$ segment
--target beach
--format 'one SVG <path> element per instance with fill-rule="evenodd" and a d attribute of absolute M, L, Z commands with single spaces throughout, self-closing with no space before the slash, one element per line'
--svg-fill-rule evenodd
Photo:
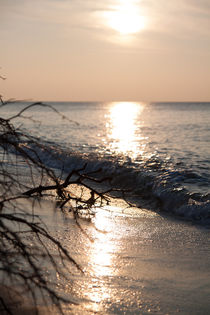
<path fill-rule="evenodd" d="M 84 220 L 80 220 L 82 228 L 86 231 L 89 238 L 80 230 L 69 213 L 65 214 L 56 209 L 51 201 L 45 201 L 40 204 L 36 203 L 36 212 L 47 225 L 51 232 L 63 245 L 84 270 L 84 275 L 75 270 L 70 277 L 71 281 L 62 282 L 57 275 L 57 289 L 61 294 L 79 304 L 77 305 L 64 305 L 64 314 L 182 314 L 208 314 L 210 310 L 209 294 L 210 290 L 209 278 L 210 274 L 210 253 L 209 246 L 210 230 L 194 225 L 190 222 L 182 221 L 143 209 L 133 208 L 124 209 L 120 202 L 106 209 L 96 209 L 96 213 L 92 223 Z M 44 314 L 50 310 L 40 303 L 40 314 Z M 57 313 L 55 309 L 51 312 Z"/>

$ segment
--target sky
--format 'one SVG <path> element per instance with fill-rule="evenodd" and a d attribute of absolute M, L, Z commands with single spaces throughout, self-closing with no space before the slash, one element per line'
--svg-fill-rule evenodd
<path fill-rule="evenodd" d="M 35 0 L 0 0 L 0 75 L 7 79 L 0 81 L 0 93 L 5 99 L 12 98 L 21 100 L 54 101 L 210 101 L 210 0 L 129 0 Z"/>

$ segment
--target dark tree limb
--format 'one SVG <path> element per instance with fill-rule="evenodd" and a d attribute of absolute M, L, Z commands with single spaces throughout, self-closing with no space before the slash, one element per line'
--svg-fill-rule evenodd
<path fill-rule="evenodd" d="M 62 313 L 62 303 L 67 302 L 50 284 L 42 272 L 38 263 L 38 257 L 43 257 L 49 260 L 52 268 L 61 275 L 64 279 L 66 276 L 59 267 L 58 262 L 46 244 L 46 240 L 56 247 L 59 260 L 64 268 L 70 273 L 73 265 L 79 272 L 84 273 L 82 268 L 60 242 L 49 233 L 46 226 L 44 226 L 34 213 L 33 203 L 25 211 L 17 201 L 24 199 L 36 200 L 34 197 L 41 197 L 47 193 L 53 192 L 58 205 L 63 211 L 68 207 L 69 213 L 71 211 L 77 225 L 85 236 L 92 240 L 83 228 L 79 220 L 85 212 L 91 220 L 92 210 L 95 206 L 101 206 L 110 202 L 110 193 L 120 192 L 111 185 L 112 177 L 103 176 L 102 169 L 90 172 L 87 171 L 87 163 L 84 163 L 83 167 L 71 170 L 64 178 L 64 166 L 62 167 L 59 176 L 53 168 L 48 167 L 38 152 L 37 148 L 44 151 L 53 159 L 57 158 L 53 153 L 47 143 L 25 131 L 19 126 L 15 128 L 15 119 L 32 119 L 24 115 L 26 111 L 36 106 L 46 107 L 54 111 L 63 118 L 67 119 L 50 105 L 37 102 L 26 106 L 16 114 L 7 119 L 0 117 L 0 157 L 2 157 L 0 164 L 0 271 L 7 275 L 12 283 L 17 283 L 23 285 L 33 298 L 34 305 L 36 305 L 37 297 L 35 287 L 42 295 L 44 301 L 46 292 L 49 296 L 51 302 L 57 306 L 58 310 Z M 30 181 L 24 181 L 19 174 L 19 159 L 24 162 Z M 25 237 L 27 234 L 35 240 L 33 250 L 29 247 Z M 0 292 L 0 302 L 3 306 L 5 311 L 9 314 L 10 310 L 2 299 Z M 4 102 L 0 96 L 0 109 L 13 101 Z M 18 257 L 21 257 L 26 267 L 20 267 L 18 263 Z M 73 188 L 74 185 L 80 188 L 80 194 L 75 195 Z M 21 144 L 22 139 L 29 144 L 26 147 Z M 17 225 L 25 229 L 17 230 Z M 33 175 L 36 174 L 36 181 Z"/>

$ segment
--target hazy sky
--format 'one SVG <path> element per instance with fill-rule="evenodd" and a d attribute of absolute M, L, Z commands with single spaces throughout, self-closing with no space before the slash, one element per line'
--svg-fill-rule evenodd
<path fill-rule="evenodd" d="M 112 0 L 0 0 L 0 74 L 6 76 L 8 80 L 0 81 L 0 93 L 7 98 L 43 100 L 104 101 L 210 101 L 210 0 L 144 0 L 140 1 Z"/>

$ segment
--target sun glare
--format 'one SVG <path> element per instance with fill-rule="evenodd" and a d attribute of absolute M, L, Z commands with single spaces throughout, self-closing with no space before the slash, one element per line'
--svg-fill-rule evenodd
<path fill-rule="evenodd" d="M 144 28 L 145 24 L 145 21 L 143 16 L 141 15 L 139 7 L 134 1 L 126 1 L 121 0 L 118 5 L 114 6 L 113 9 L 108 12 L 106 12 L 107 25 L 122 35 L 127 35 L 136 33 L 140 31 Z"/>
<path fill-rule="evenodd" d="M 121 153 L 128 153 L 133 157 L 139 153 L 140 153 L 139 148 L 140 135 L 136 136 L 136 131 L 138 127 L 137 120 L 142 111 L 143 111 L 144 105 L 139 103 L 129 102 L 121 102 L 117 103 L 113 103 L 110 109 L 110 123 L 108 127 L 110 131 L 109 136 L 111 142 L 111 146 L 114 151 Z"/>
<path fill-rule="evenodd" d="M 114 289 L 107 285 L 107 280 L 115 275 L 116 271 L 116 254 L 117 248 L 116 244 L 113 240 L 113 236 L 116 229 L 116 223 L 107 212 L 100 208 L 97 212 L 94 218 L 95 234 L 94 242 L 90 244 L 88 255 L 89 260 L 87 273 L 89 272 L 91 277 L 88 279 L 91 281 L 85 281 L 84 286 L 87 299 L 87 304 L 86 308 L 94 312 L 102 314 L 104 304 L 104 301 L 110 301 Z"/>

